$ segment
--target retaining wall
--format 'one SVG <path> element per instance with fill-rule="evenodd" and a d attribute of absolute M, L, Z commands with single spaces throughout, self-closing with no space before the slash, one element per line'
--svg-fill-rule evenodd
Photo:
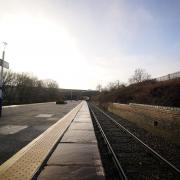
<path fill-rule="evenodd" d="M 162 136 L 170 140 L 171 141 L 180 145 L 180 108 L 167 107 L 159 106 L 155 106 L 139 104 L 133 104 L 135 103 L 128 104 L 110 103 L 108 106 L 108 111 L 118 115 L 123 118 L 136 124 L 136 125 L 160 136 Z"/>

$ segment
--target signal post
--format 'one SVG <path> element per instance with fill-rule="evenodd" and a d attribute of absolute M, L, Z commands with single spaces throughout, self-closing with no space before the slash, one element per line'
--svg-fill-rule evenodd
<path fill-rule="evenodd" d="M 9 69 L 9 63 L 4 60 L 5 58 L 5 48 L 7 44 L 6 42 L 3 42 L 4 48 L 2 54 L 2 59 L 0 59 L 1 72 L 0 75 L 0 118 L 2 115 L 2 111 L 3 97 L 3 68 Z"/>

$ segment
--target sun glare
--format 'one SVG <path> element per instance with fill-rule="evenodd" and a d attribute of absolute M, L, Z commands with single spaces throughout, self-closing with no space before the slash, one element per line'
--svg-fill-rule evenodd
<path fill-rule="evenodd" d="M 68 31 L 61 21 L 57 23 L 51 19 L 41 18 L 43 17 L 38 17 L 34 19 L 27 15 L 19 16 L 21 15 L 16 16 L 12 15 L 7 15 L 3 25 L 2 24 L 4 37 L 9 44 L 7 54 L 7 58 L 10 63 L 10 66 L 17 71 L 31 71 L 35 74 L 41 78 L 45 79 L 50 77 L 56 80 L 57 76 L 60 84 L 67 81 L 70 81 L 70 78 L 66 77 L 66 81 L 64 81 L 67 70 L 75 77 L 82 75 L 76 70 L 83 66 L 83 56 L 78 48 L 78 44 L 75 38 Z M 65 83 L 62 85 L 67 86 L 67 84 Z"/>

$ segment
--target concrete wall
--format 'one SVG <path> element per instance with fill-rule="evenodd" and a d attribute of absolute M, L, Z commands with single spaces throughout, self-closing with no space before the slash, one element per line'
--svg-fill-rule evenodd
<path fill-rule="evenodd" d="M 155 106 L 130 103 L 132 104 L 126 104 L 110 103 L 108 106 L 108 110 L 113 113 L 118 115 L 123 118 L 134 123 L 138 126 L 147 130 L 157 135 L 162 136 L 170 140 L 171 141 L 180 145 L 180 108 L 176 108 L 159 106 Z"/>

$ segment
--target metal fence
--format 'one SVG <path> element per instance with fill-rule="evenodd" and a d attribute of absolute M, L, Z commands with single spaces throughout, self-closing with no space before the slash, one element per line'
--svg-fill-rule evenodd
<path fill-rule="evenodd" d="M 177 72 L 170 74 L 157 78 L 155 79 L 158 81 L 163 81 L 173 79 L 180 78 L 180 71 L 178 72 Z"/>

